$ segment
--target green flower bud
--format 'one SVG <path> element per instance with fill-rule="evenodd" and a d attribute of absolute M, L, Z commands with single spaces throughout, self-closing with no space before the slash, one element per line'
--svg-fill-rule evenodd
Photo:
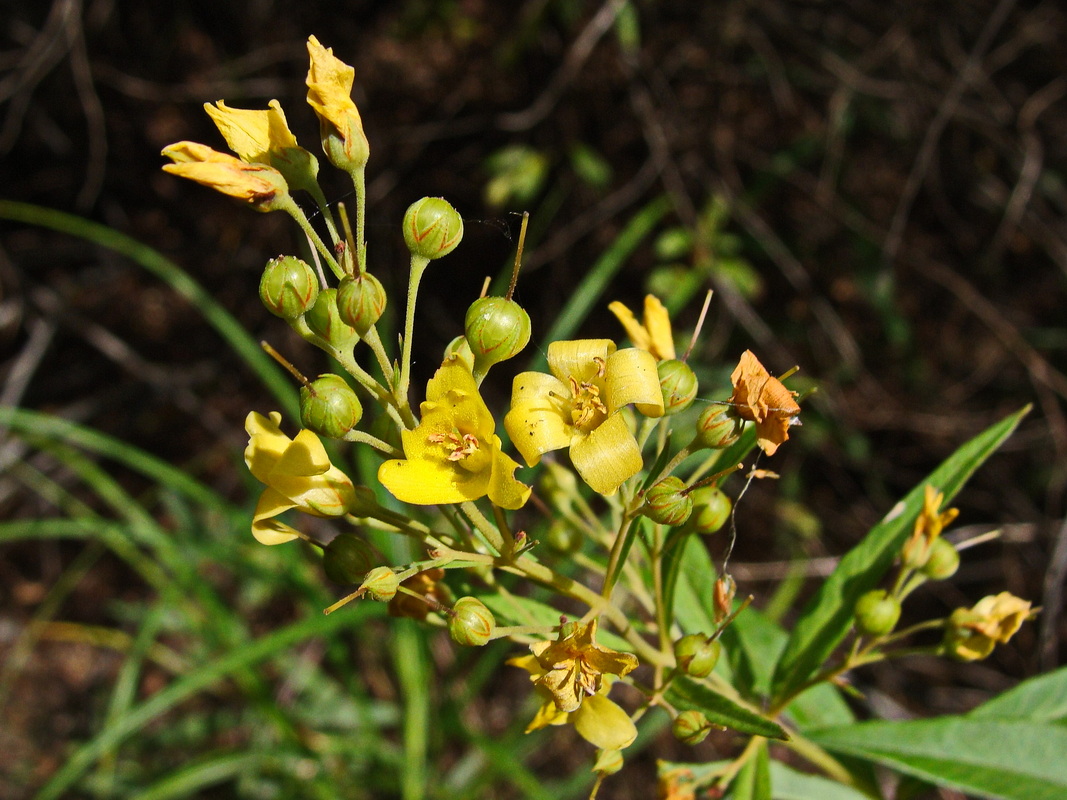
<path fill-rule="evenodd" d="M 694 372 L 685 362 L 677 359 L 669 359 L 658 362 L 657 367 L 664 404 L 665 414 L 669 415 L 681 412 L 688 408 L 694 400 L 698 391 L 698 381 Z"/>
<path fill-rule="evenodd" d="M 931 544 L 928 561 L 919 569 L 924 575 L 933 580 L 944 580 L 955 574 L 958 569 L 960 562 L 959 554 L 954 545 L 945 539 L 939 537 Z"/>
<path fill-rule="evenodd" d="M 573 524 L 562 519 L 555 519 L 550 525 L 545 538 L 545 544 L 555 552 L 564 555 L 569 555 L 578 551 L 582 547 L 583 535 Z"/>
<path fill-rule="evenodd" d="M 528 344 L 531 334 L 531 322 L 527 313 L 517 302 L 501 297 L 483 297 L 474 301 L 468 309 L 465 319 L 465 336 L 475 360 L 475 370 L 483 374 L 493 365 L 517 355 Z"/>
<path fill-rule="evenodd" d="M 697 422 L 697 431 L 691 447 L 700 448 L 723 449 L 735 443 L 739 438 L 743 429 L 743 421 L 728 407 L 723 407 L 717 404 L 710 404 L 699 416 Z"/>
<path fill-rule="evenodd" d="M 704 535 L 710 535 L 721 529 L 730 516 L 732 505 L 730 498 L 720 489 L 714 486 L 704 486 L 692 491 L 690 496 L 694 504 L 693 513 L 690 519 L 690 526 L 697 532 Z"/>
<path fill-rule="evenodd" d="M 901 606 L 897 599 L 888 595 L 885 590 L 872 590 L 860 597 L 855 606 L 855 624 L 857 629 L 861 634 L 869 636 L 883 636 L 889 634 L 895 628 L 901 613 Z"/>
<path fill-rule="evenodd" d="M 449 618 L 449 629 L 451 637 L 456 643 L 467 646 L 484 646 L 490 639 L 495 627 L 495 620 L 493 615 L 483 602 L 471 596 L 461 597 L 454 605 L 453 613 Z"/>
<path fill-rule="evenodd" d="M 400 582 L 394 571 L 388 567 L 380 566 L 370 570 L 366 575 L 359 589 L 372 599 L 381 602 L 388 602 L 396 595 Z"/>
<path fill-rule="evenodd" d="M 261 278 L 259 289 L 260 297 L 266 308 L 273 314 L 287 320 L 295 319 L 306 313 L 314 304 L 319 293 L 319 280 L 313 269 L 305 262 L 293 256 L 280 256 L 268 261 Z"/>
<path fill-rule="evenodd" d="M 302 426 L 328 438 L 341 439 L 354 428 L 361 418 L 363 411 L 362 406 L 355 392 L 343 378 L 334 374 L 324 374 L 300 389 L 300 409 Z"/>
<path fill-rule="evenodd" d="M 364 336 L 367 332 L 380 318 L 387 304 L 387 297 L 381 282 L 367 271 L 355 277 L 344 277 L 337 288 L 337 306 L 340 318 L 345 323 L 353 328 L 360 336 Z"/>
<path fill-rule="evenodd" d="M 341 319 L 339 313 L 337 305 L 337 290 L 333 288 L 328 288 L 320 292 L 314 306 L 305 314 L 305 320 L 311 330 L 336 348 L 340 349 L 357 338 L 356 331 Z"/>
<path fill-rule="evenodd" d="M 597 773 L 604 775 L 612 775 L 621 770 L 624 765 L 624 759 L 621 750 L 604 750 L 602 749 L 597 751 L 596 759 L 591 771 Z"/>
<path fill-rule="evenodd" d="M 642 513 L 657 523 L 674 526 L 684 523 L 689 517 L 693 508 L 693 500 L 685 491 L 686 487 L 682 480 L 674 476 L 669 476 L 652 487 L 646 493 Z"/>
<path fill-rule="evenodd" d="M 711 726 L 705 715 L 697 710 L 687 710 L 678 714 L 672 725 L 672 732 L 676 739 L 688 745 L 696 745 L 705 740 L 710 732 Z"/>
<path fill-rule="evenodd" d="M 674 644 L 674 653 L 679 669 L 687 675 L 698 678 L 702 678 L 711 674 L 719 659 L 721 652 L 721 644 L 717 639 L 712 641 L 702 634 L 691 634 L 683 637 Z"/>
<path fill-rule="evenodd" d="M 403 220 L 403 230 L 405 241 L 409 250 L 413 255 L 428 259 L 436 259 L 448 254 L 459 244 L 463 234 L 463 221 L 457 211 L 443 198 L 424 197 L 408 207 Z"/>
<path fill-rule="evenodd" d="M 469 367 L 473 373 L 475 360 L 469 344 L 464 336 L 457 336 L 446 347 L 444 353 L 444 361 L 453 358 L 457 358 Z"/>
<path fill-rule="evenodd" d="M 326 546 L 323 556 L 323 565 L 326 575 L 332 582 L 345 585 L 357 584 L 364 580 L 365 575 L 374 567 L 375 553 L 369 544 L 353 533 L 342 533 L 336 537 Z"/>

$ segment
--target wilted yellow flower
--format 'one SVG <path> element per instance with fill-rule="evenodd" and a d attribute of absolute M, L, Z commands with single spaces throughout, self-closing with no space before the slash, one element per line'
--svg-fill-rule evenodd
<path fill-rule="evenodd" d="M 628 714 L 608 697 L 613 675 L 624 676 L 638 665 L 634 655 L 614 651 L 595 644 L 596 621 L 583 626 L 575 624 L 555 642 L 541 642 L 532 646 L 533 654 L 510 659 L 507 663 L 527 670 L 544 702 L 526 729 L 527 733 L 551 725 L 573 724 L 579 735 L 597 747 L 606 750 L 618 750 L 629 746 L 636 738 L 637 730 Z M 564 703 L 560 700 L 562 690 Z"/>
<path fill-rule="evenodd" d="M 796 393 L 790 391 L 776 378 L 771 376 L 751 351 L 746 350 L 742 355 L 738 365 L 730 376 L 734 389 L 730 401 L 740 418 L 756 423 L 758 445 L 768 455 L 773 455 L 779 445 L 788 439 L 788 430 L 798 416 L 800 409 L 794 398 Z"/>
<path fill-rule="evenodd" d="M 908 566 L 919 568 L 926 564 L 929 559 L 932 545 L 942 532 L 958 515 L 958 508 L 940 509 L 944 499 L 943 493 L 937 491 L 934 486 L 927 484 L 924 489 L 924 501 L 923 508 L 914 524 L 913 532 L 902 548 L 902 558 Z"/>
<path fill-rule="evenodd" d="M 651 293 L 645 296 L 643 322 L 639 324 L 629 308 L 619 301 L 612 302 L 608 307 L 619 320 L 635 347 L 648 351 L 659 361 L 677 358 L 676 354 L 670 320 L 667 310 L 660 300 Z"/>
<path fill-rule="evenodd" d="M 606 495 L 614 494 L 622 483 L 640 470 L 643 462 L 638 444 L 620 412 L 627 404 L 634 403 L 639 411 L 647 416 L 657 417 L 663 414 L 663 401 L 654 357 L 647 351 L 634 348 L 618 350 L 609 339 L 552 342 L 548 347 L 547 359 L 552 375 L 525 371 L 514 378 L 511 407 L 504 424 L 516 447 L 530 466 L 536 464 L 544 453 L 567 447 L 576 470 L 596 492 Z"/>
<path fill-rule="evenodd" d="M 228 195 L 245 201 L 258 211 L 274 211 L 289 198 L 286 181 L 278 170 L 263 164 L 248 164 L 232 156 L 195 142 L 183 141 L 165 147 L 161 154 L 175 162 L 163 165 L 163 171 L 190 179 Z"/>
<path fill-rule="evenodd" d="M 450 503 L 472 500 L 488 495 L 491 501 L 502 508 L 515 509 L 524 505 L 532 490 L 514 478 L 514 472 L 520 465 L 501 451 L 501 439 L 495 434 L 495 423 L 479 392 L 469 367 L 458 357 L 448 358 L 428 383 L 426 400 L 421 406 L 421 422 L 414 430 L 402 432 L 403 447 L 406 458 L 386 461 L 379 469 L 378 480 L 399 500 L 420 505 Z"/>
<path fill-rule="evenodd" d="M 308 88 L 307 101 L 320 119 L 320 133 L 327 156 L 336 167 L 349 170 L 365 165 L 369 157 L 369 143 L 364 132 L 359 112 L 351 97 L 354 80 L 354 69 L 334 56 L 332 49 L 323 47 L 315 37 L 311 35 L 307 44 L 310 60 L 310 66 L 306 81 Z"/>
<path fill-rule="evenodd" d="M 1031 615 L 1031 603 L 1006 592 L 997 595 L 984 597 L 972 608 L 958 608 L 950 615 L 945 628 L 944 646 L 948 655 L 958 660 L 967 661 L 981 660 L 989 656 L 997 643 L 1007 643 Z"/>
<path fill-rule="evenodd" d="M 311 189 L 318 171 L 318 163 L 313 154 L 299 146 L 288 126 L 283 110 L 277 100 L 271 100 L 267 110 L 239 109 L 227 107 L 221 99 L 214 105 L 207 103 L 204 107 L 231 149 L 242 161 L 252 164 L 263 164 L 271 166 L 278 170 L 293 189 Z"/>
<path fill-rule="evenodd" d="M 254 411 L 246 417 L 245 426 L 250 438 L 244 454 L 246 464 L 254 477 L 266 485 L 253 516 L 252 533 L 260 543 L 270 545 L 286 542 L 299 537 L 295 529 L 273 518 L 292 508 L 320 517 L 333 517 L 345 515 L 356 502 L 355 490 L 348 476 L 332 464 L 318 436 L 310 430 L 302 430 L 293 440 L 280 431 L 281 413 L 272 411 L 268 418 Z"/>

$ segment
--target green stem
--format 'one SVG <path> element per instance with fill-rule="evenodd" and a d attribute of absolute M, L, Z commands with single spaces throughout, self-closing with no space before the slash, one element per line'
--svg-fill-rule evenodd
<path fill-rule="evenodd" d="M 430 259 L 412 254 L 411 256 L 403 341 L 400 380 L 397 389 L 398 398 L 405 407 L 410 407 L 410 402 L 408 396 L 411 371 L 411 354 L 415 311 L 418 289 L 421 280 Z"/>
<path fill-rule="evenodd" d="M 312 181 L 307 185 L 303 187 L 308 191 L 320 212 L 332 241 L 336 244 L 340 240 L 338 232 L 332 216 L 330 212 L 328 203 L 320 187 L 317 182 Z"/>
<path fill-rule="evenodd" d="M 507 550 L 503 536 L 482 513 L 477 507 L 473 501 L 465 501 L 460 506 L 464 514 L 482 535 L 490 546 L 499 554 L 504 554 Z"/>
<path fill-rule="evenodd" d="M 367 444 L 373 447 L 384 454 L 392 458 L 404 458 L 403 451 L 368 433 L 356 429 L 352 429 L 343 437 L 344 441 L 355 442 Z"/>
<path fill-rule="evenodd" d="M 366 268 L 365 214 L 366 210 L 366 200 L 365 175 L 366 165 L 364 164 L 348 172 L 353 183 L 356 200 L 356 224 L 357 274 Z"/>
<path fill-rule="evenodd" d="M 312 243 L 316 250 L 330 267 L 335 276 L 339 279 L 344 278 L 344 273 L 333 254 L 316 232 L 302 209 L 294 202 L 290 196 L 279 203 L 279 208 L 290 215 Z"/>

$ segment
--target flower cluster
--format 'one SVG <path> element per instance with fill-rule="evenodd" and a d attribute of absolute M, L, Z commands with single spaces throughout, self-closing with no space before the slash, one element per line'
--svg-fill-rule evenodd
<path fill-rule="evenodd" d="M 367 262 L 365 169 L 371 152 L 352 93 L 355 71 L 311 36 L 306 100 L 318 118 L 321 153 L 353 180 L 355 219 L 329 206 L 318 183 L 319 159 L 298 143 L 277 100 L 260 110 L 234 109 L 221 100 L 205 107 L 234 156 L 191 141 L 165 147 L 165 171 L 204 184 L 262 212 L 281 211 L 292 217 L 311 245 L 305 256 L 283 255 L 268 261 L 258 288 L 263 304 L 304 340 L 330 357 L 338 370 L 309 380 L 283 356 L 267 348 L 300 382 L 300 430 L 290 439 L 279 411 L 248 413 L 245 461 L 252 475 L 265 486 L 252 518 L 252 535 L 266 546 L 299 540 L 321 551 L 326 577 L 354 589 L 326 611 L 358 598 L 387 602 L 391 613 L 442 627 L 459 646 L 479 646 L 504 637 L 529 647 L 507 663 L 527 672 L 540 703 L 526 731 L 567 724 L 600 751 L 594 768 L 602 777 L 616 770 L 638 733 L 635 723 L 653 704 L 668 710 L 681 741 L 697 743 L 716 725 L 716 708 L 730 707 L 727 720 L 764 719 L 759 736 L 787 735 L 774 718 L 792 695 L 767 703 L 718 693 L 721 637 L 751 599 L 735 600 L 736 584 L 725 568 L 737 529 L 723 545 L 722 575 L 708 564 L 697 578 L 705 630 L 672 615 L 686 544 L 700 566 L 720 544 L 692 537 L 722 531 L 733 514 L 726 483 L 752 451 L 773 457 L 799 422 L 801 398 L 747 350 L 720 371 L 731 380 L 702 398 L 697 374 L 677 351 L 668 309 L 655 295 L 645 297 L 642 321 L 620 301 L 609 304 L 632 346 L 603 338 L 546 342 L 547 371 L 519 370 L 510 383 L 510 402 L 503 414 L 490 412 L 483 389 L 495 366 L 522 353 L 531 338 L 531 318 L 513 298 L 527 221 L 521 231 L 512 282 L 506 296 L 473 298 L 418 403 L 412 404 L 412 353 L 419 285 L 424 271 L 459 247 L 464 220 L 446 200 L 427 196 L 409 206 L 397 232 L 409 251 L 408 285 L 398 349 L 390 350 L 377 329 L 390 298 Z M 901 601 L 925 580 L 942 580 L 955 572 L 959 554 L 941 534 L 957 514 L 941 508 L 945 495 L 928 485 L 891 590 L 871 589 L 855 605 L 856 642 L 849 656 L 796 683 L 801 688 L 892 653 Z M 983 658 L 1013 635 L 1031 613 L 1030 604 L 1003 592 L 933 623 L 945 629 L 940 651 L 963 661 Z M 330 458 L 324 438 L 372 449 L 382 460 L 357 459 L 364 486 Z M 371 529 L 407 539 L 412 557 L 404 563 L 385 563 L 365 533 Z M 700 709 L 671 699 L 676 680 L 721 699 Z M 544 608 L 558 601 L 562 609 L 587 608 L 578 621 L 545 619 Z M 315 225 L 293 197 L 299 194 L 318 206 Z M 619 684 L 631 710 L 607 696 Z M 775 476 L 767 469 L 750 469 L 747 480 Z M 468 594 L 454 599 L 460 571 Z M 281 520 L 290 511 L 314 518 Z"/>

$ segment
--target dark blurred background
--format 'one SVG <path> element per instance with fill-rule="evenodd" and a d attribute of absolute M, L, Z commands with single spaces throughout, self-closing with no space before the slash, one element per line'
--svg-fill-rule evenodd
<path fill-rule="evenodd" d="M 522 209 L 534 214 L 517 297 L 531 314 L 537 342 L 564 300 L 633 216 L 664 194 L 671 208 L 630 257 L 581 333 L 619 337 L 606 302 L 620 298 L 635 308 L 648 288 L 675 298 L 677 331 L 688 337 L 706 286 L 717 291 L 694 357 L 710 397 L 725 397 L 730 364 L 749 347 L 776 373 L 799 364 L 801 385 L 818 387 L 793 438 L 767 466 L 784 476 L 742 514 L 735 576 L 760 602 L 794 557 L 811 555 L 813 575 L 850 546 L 937 463 L 978 431 L 1029 402 L 1035 406 L 1016 434 L 956 500 L 964 535 L 1001 529 L 1000 539 L 968 550 L 956 580 L 933 588 L 914 617 L 925 618 L 1006 588 L 1045 606 L 1041 618 L 986 662 L 957 668 L 929 659 L 866 675 L 886 705 L 914 703 L 929 712 L 960 710 L 986 694 L 1059 663 L 1063 655 L 1062 586 L 1067 560 L 1064 491 L 1067 474 L 1067 328 L 1064 317 L 1067 277 L 1067 10 L 1059 2 L 866 2 L 579 0 L 396 0 L 392 2 L 133 2 L 126 0 L 5 1 L 0 12 L 0 197 L 77 213 L 139 239 L 173 258 L 258 336 L 295 346 L 255 297 L 265 259 L 299 248 L 289 219 L 242 210 L 222 196 L 160 172 L 162 146 L 185 138 L 224 148 L 201 104 L 220 99 L 249 109 L 279 99 L 300 142 L 316 150 L 316 122 L 305 104 L 306 38 L 313 34 L 356 70 L 356 98 L 373 150 L 368 174 L 370 259 L 394 293 L 406 278 L 398 222 L 407 204 L 425 194 L 446 196 L 467 219 L 464 246 L 427 274 L 419 321 L 420 368 L 427 376 L 484 278 L 507 268 Z M 194 310 L 160 282 L 113 253 L 37 228 L 0 220 L 0 401 L 77 419 L 181 464 L 231 497 L 246 496 L 236 468 L 247 410 L 272 408 L 261 387 Z M 5 624 L 23 621 L 73 552 L 55 543 L 0 546 L 0 601 Z M 115 567 L 83 588 L 76 617 L 90 622 L 112 593 L 135 593 Z M 58 674 L 42 709 L 76 706 L 85 687 Z M 0 517 L 47 513 L 33 500 L 9 490 L 0 496 Z M 343 201 L 351 188 L 323 162 L 324 189 L 331 200 Z M 37 717 L 33 741 L 64 736 Z M 674 228 L 696 231 L 695 246 L 678 248 Z M 305 373 L 321 365 L 301 350 Z"/>

